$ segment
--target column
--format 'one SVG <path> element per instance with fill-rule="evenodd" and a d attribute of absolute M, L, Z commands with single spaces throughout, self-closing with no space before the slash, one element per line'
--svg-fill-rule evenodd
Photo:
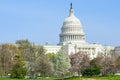
<path fill-rule="evenodd" d="M 67 40 L 70 40 L 68 38 L 68 34 L 67 36 Z"/>
<path fill-rule="evenodd" d="M 70 34 L 70 40 L 72 40 L 72 36 Z"/>
<path fill-rule="evenodd" d="M 64 35 L 62 39 L 64 42 Z"/>
<path fill-rule="evenodd" d="M 75 36 L 75 40 L 77 40 L 76 34 Z"/>
<path fill-rule="evenodd" d="M 75 39 L 75 35 L 73 35 L 73 41 Z"/>

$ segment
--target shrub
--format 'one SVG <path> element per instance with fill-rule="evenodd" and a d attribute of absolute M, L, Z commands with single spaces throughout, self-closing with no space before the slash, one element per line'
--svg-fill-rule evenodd
<path fill-rule="evenodd" d="M 92 68 L 86 68 L 82 73 L 83 76 L 90 76 L 99 75 L 100 73 L 100 68 L 94 67 Z"/>

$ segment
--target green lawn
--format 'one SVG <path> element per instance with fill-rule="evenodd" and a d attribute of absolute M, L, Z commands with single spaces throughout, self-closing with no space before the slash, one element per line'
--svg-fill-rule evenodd
<path fill-rule="evenodd" d="M 120 76 L 108 76 L 106 77 L 79 77 L 81 78 L 77 77 L 65 79 L 63 80 L 120 80 Z M 60 79 L 51 78 L 37 79 L 18 79 L 4 78 L 0 78 L 0 80 L 62 80 Z"/>
<path fill-rule="evenodd" d="M 57 80 L 59 79 L 51 78 L 46 78 L 34 79 L 18 79 L 6 78 L 0 78 L 0 80 Z"/>
<path fill-rule="evenodd" d="M 0 80 L 56 80 L 55 78 L 51 78 L 47 79 L 49 78 L 39 79 L 18 79 L 6 78 L 0 78 Z"/>
<path fill-rule="evenodd" d="M 84 77 L 80 78 L 76 77 L 77 78 L 64 79 L 67 80 L 120 80 L 120 76 L 107 76 L 105 77 Z"/>

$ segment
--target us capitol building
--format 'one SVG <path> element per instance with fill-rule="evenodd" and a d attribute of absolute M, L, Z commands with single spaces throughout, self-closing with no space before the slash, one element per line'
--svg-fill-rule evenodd
<path fill-rule="evenodd" d="M 113 49 L 114 51 L 114 47 L 110 46 L 103 46 L 99 44 L 95 43 L 94 44 L 90 44 L 87 42 L 86 41 L 85 33 L 84 33 L 82 25 L 80 21 L 74 14 L 74 9 L 72 8 L 72 4 L 71 4 L 69 12 L 69 16 L 64 20 L 63 25 L 61 29 L 61 33 L 59 35 L 60 41 L 58 45 L 50 45 L 48 44 L 44 45 L 45 50 L 46 48 L 46 53 L 56 53 L 62 48 L 60 47 L 64 47 L 66 50 L 68 54 L 75 53 L 80 52 L 78 51 L 84 52 L 88 54 L 89 54 L 90 58 L 94 58 L 98 55 L 106 53 L 110 54 Z"/>

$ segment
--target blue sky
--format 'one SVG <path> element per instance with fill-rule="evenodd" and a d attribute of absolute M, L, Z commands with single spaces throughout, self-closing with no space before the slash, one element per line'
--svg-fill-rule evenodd
<path fill-rule="evenodd" d="M 16 40 L 23 39 L 28 39 L 32 42 L 43 45 L 46 42 L 50 42 L 51 44 L 55 44 L 59 43 L 59 35 L 61 31 L 61 28 L 65 19 L 69 14 L 70 2 L 71 4 L 72 1 L 75 14 L 80 20 L 83 26 L 84 31 L 86 34 L 86 40 L 90 43 L 95 43 L 95 42 L 105 45 L 119 46 L 120 44 L 120 0 L 0 0 L 0 43 L 15 43 Z"/>

